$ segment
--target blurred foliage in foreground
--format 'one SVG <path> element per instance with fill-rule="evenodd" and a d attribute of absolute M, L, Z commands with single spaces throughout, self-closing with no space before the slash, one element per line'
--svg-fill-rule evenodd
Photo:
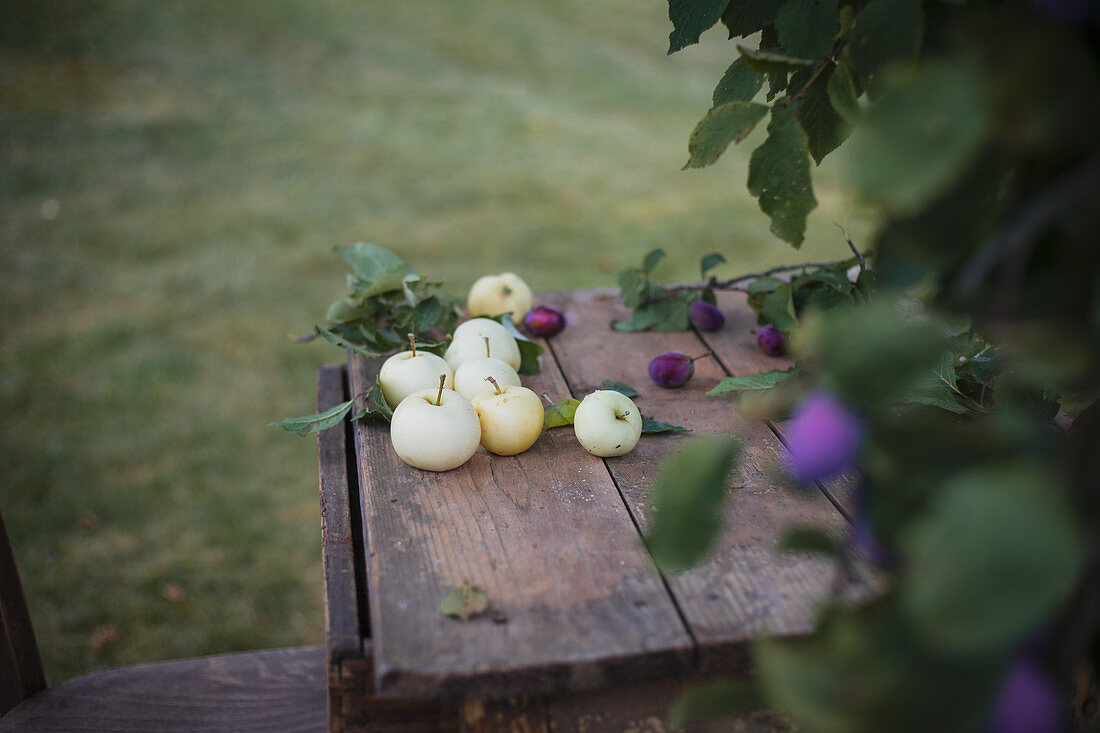
<path fill-rule="evenodd" d="M 815 204 L 811 167 L 848 140 L 852 185 L 885 213 L 868 262 L 810 269 L 786 283 L 772 277 L 726 284 L 747 291 L 762 320 L 791 331 L 798 363 L 793 370 L 726 382 L 720 392 L 742 392 L 756 414 L 789 417 L 791 486 L 807 490 L 845 469 L 857 477 L 846 548 L 802 530 L 798 545 L 835 555 L 842 566 L 864 561 L 883 571 L 884 588 L 874 600 L 855 607 L 836 598 L 821 611 L 819 630 L 807 639 L 761 641 L 756 648 L 758 675 L 751 681 L 699 691 L 676 711 L 677 720 L 771 703 L 809 731 L 1060 731 L 1085 724 L 1077 694 L 1100 669 L 1100 119 L 1100 5 L 1088 2 L 950 2 L 911 0 L 670 0 L 671 53 L 697 41 L 702 32 L 721 22 L 734 40 L 736 58 L 714 92 L 714 106 L 691 136 L 691 166 L 707 166 L 767 117 L 767 137 L 752 153 L 747 184 L 779 237 L 798 247 Z M 637 303 L 638 278 L 624 277 L 623 293 L 643 327 L 672 325 L 639 311 L 701 291 L 654 287 Z M 684 524 L 679 549 L 698 546 L 698 534 L 712 534 L 713 499 L 695 506 L 700 521 Z M 665 504 L 717 495 L 699 486 L 679 492 L 654 491 Z M 729 461 L 729 453 L 687 447 L 693 460 Z M 660 507 L 654 535 L 664 532 L 660 516 L 684 517 L 684 507 Z M 684 564 L 683 551 L 657 555 L 670 568 Z M 719 466 L 694 475 L 719 481 L 727 473 Z M 722 287 L 713 278 L 698 287 Z"/>

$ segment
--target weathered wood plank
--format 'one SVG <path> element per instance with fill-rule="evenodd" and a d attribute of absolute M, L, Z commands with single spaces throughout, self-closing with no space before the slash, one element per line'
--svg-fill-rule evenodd
<path fill-rule="evenodd" d="M 786 369 L 793 364 L 793 360 L 786 357 L 770 357 L 762 353 L 756 345 L 755 333 L 758 328 L 755 313 L 747 306 L 745 294 L 734 292 L 718 292 L 717 297 L 719 306 L 726 318 L 725 326 L 718 331 L 699 334 L 704 343 L 716 354 L 725 370 L 732 376 L 742 376 L 774 369 Z M 819 487 L 846 517 L 851 517 L 854 507 L 857 478 L 851 474 L 822 482 Z M 784 437 L 784 421 L 768 421 L 769 425 L 782 441 Z"/>
<path fill-rule="evenodd" d="M 377 690 L 389 696 L 505 696 L 579 689 L 682 672 L 691 666 L 691 641 L 656 569 L 640 544 L 635 527 L 603 462 L 585 453 L 569 431 L 548 431 L 527 453 L 512 457 L 493 456 L 481 449 L 465 466 L 439 475 L 405 466 L 391 449 L 386 425 L 365 421 L 355 427 L 369 559 L 369 592 Z M 437 603 L 447 592 L 468 582 L 484 588 L 491 602 L 490 611 L 465 623 L 441 616 Z M 547 355 L 541 374 L 523 379 L 534 391 L 555 397 L 569 393 L 554 360 Z M 377 365 L 355 356 L 350 360 L 351 392 L 356 393 L 372 383 Z"/>
<path fill-rule="evenodd" d="M 733 499 L 727 507 L 723 540 L 706 562 L 691 571 L 668 578 L 669 586 L 698 644 L 701 668 L 743 672 L 748 668 L 748 643 L 759 634 L 797 634 L 812 629 L 817 603 L 830 591 L 835 571 L 830 562 L 804 556 L 778 553 L 774 547 L 786 528 L 803 523 L 826 528 L 840 535 L 845 529 L 844 519 L 821 494 L 793 495 L 771 479 L 778 467 L 779 442 L 766 425 L 746 422 L 729 402 L 704 395 L 725 375 L 714 360 L 698 360 L 694 378 L 679 389 L 666 390 L 653 384 L 646 373 L 650 359 L 662 351 L 677 349 L 693 355 L 707 350 L 694 333 L 616 333 L 607 327 L 612 318 L 626 318 L 629 312 L 613 294 L 589 291 L 548 295 L 542 299 L 563 309 L 570 326 L 551 340 L 551 346 L 577 399 L 609 379 L 624 382 L 641 392 L 637 402 L 643 414 L 688 427 L 696 432 L 732 433 L 741 439 L 742 455 L 737 474 L 731 481 Z M 631 454 L 605 461 L 639 525 L 646 528 L 650 517 L 646 491 L 661 461 L 686 435 L 646 435 Z"/>

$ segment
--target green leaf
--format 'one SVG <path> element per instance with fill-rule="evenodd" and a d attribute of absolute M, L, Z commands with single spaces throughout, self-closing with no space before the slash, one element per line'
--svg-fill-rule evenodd
<path fill-rule="evenodd" d="M 443 313 L 443 306 L 438 297 L 431 296 L 418 303 L 411 313 L 408 324 L 410 329 L 413 333 L 419 334 L 427 331 L 436 325 Z"/>
<path fill-rule="evenodd" d="M 689 305 L 683 297 L 668 296 L 652 302 L 635 310 L 631 321 L 616 321 L 611 324 L 614 330 L 622 332 L 652 331 L 665 332 L 675 332 L 687 330 L 690 324 L 689 311 Z"/>
<path fill-rule="evenodd" d="M 853 126 L 860 122 L 862 111 L 858 101 L 858 94 L 848 66 L 843 57 L 841 62 L 836 65 L 827 82 L 827 93 L 832 107 L 841 118 Z"/>
<path fill-rule="evenodd" d="M 712 94 L 712 106 L 717 107 L 729 102 L 739 101 L 746 102 L 751 101 L 761 89 L 764 81 L 764 74 L 748 66 L 743 58 L 738 57 L 727 69 Z"/>
<path fill-rule="evenodd" d="M 351 264 L 355 275 L 361 282 L 359 287 L 355 288 L 354 294 L 361 302 L 365 299 L 383 293 L 403 290 L 405 280 L 410 277 L 414 280 L 419 279 L 419 275 L 399 257 L 390 251 L 376 245 L 360 242 L 349 246 L 336 246 L 335 251 Z"/>
<path fill-rule="evenodd" d="M 341 336 L 334 331 L 316 324 L 315 329 L 316 333 L 323 337 L 328 342 L 345 349 L 361 355 L 367 358 L 373 358 L 383 355 L 389 349 L 373 350 L 352 342 L 348 339 Z"/>
<path fill-rule="evenodd" d="M 549 429 L 573 424 L 575 412 L 580 403 L 578 400 L 571 398 L 564 398 L 553 405 L 545 411 L 544 422 L 544 428 Z"/>
<path fill-rule="evenodd" d="M 763 707 L 765 703 L 753 680 L 736 680 L 724 679 L 708 683 L 690 690 L 681 695 L 668 710 L 668 725 L 670 729 L 676 730 L 698 721 L 719 719 L 742 715 Z"/>
<path fill-rule="evenodd" d="M 1022 638 L 1053 616 L 1070 594 L 1084 562 L 1086 545 L 1057 478 L 1036 465 L 1016 464 L 980 469 L 957 476 L 940 494 L 940 500 L 926 519 L 918 524 L 901 540 L 908 580 L 900 589 L 902 606 L 924 637 L 938 647 L 968 653 L 1005 652 L 1018 646 Z"/>
<path fill-rule="evenodd" d="M 748 293 L 751 295 L 765 294 L 773 291 L 780 287 L 789 284 L 784 281 L 774 277 L 768 276 L 764 276 L 756 279 L 750 282 L 746 288 Z"/>
<path fill-rule="evenodd" d="M 725 10 L 729 0 L 669 0 L 669 19 L 673 22 L 674 29 L 669 38 L 670 43 L 668 53 L 672 54 L 690 45 L 697 43 L 702 33 L 716 24 Z"/>
<path fill-rule="evenodd" d="M 380 379 L 376 376 L 375 383 L 365 395 L 366 406 L 351 418 L 352 420 L 371 419 L 380 419 L 388 422 L 392 422 L 393 410 L 389 406 L 386 400 L 380 383 Z"/>
<path fill-rule="evenodd" d="M 876 0 L 866 4 L 854 20 L 848 35 L 849 44 L 845 51 L 856 82 L 872 98 L 879 97 L 884 87 L 880 72 L 892 63 L 912 60 L 919 51 L 923 34 L 923 13 L 920 0 Z"/>
<path fill-rule="evenodd" d="M 800 58 L 769 50 L 753 50 L 738 44 L 737 49 L 749 67 L 758 71 L 769 74 L 793 72 L 812 65 L 813 60 Z"/>
<path fill-rule="evenodd" d="M 828 533 L 816 527 L 804 526 L 796 526 L 786 530 L 780 539 L 778 549 L 783 552 L 801 552 L 826 555 L 832 557 L 840 557 L 844 552 L 844 545 Z"/>
<path fill-rule="evenodd" d="M 540 373 L 541 369 L 541 354 L 546 350 L 541 345 L 535 342 L 524 339 L 516 339 L 519 348 L 521 360 L 521 364 L 517 372 L 522 375 L 532 375 Z"/>
<path fill-rule="evenodd" d="M 646 543 L 657 565 L 667 570 L 683 569 L 695 563 L 708 551 L 721 529 L 721 506 L 727 495 L 727 479 L 738 450 L 737 443 L 731 438 L 707 436 L 691 439 L 663 461 L 651 489 L 654 512 L 650 531 L 646 537 Z"/>
<path fill-rule="evenodd" d="M 713 164 L 722 154 L 731 142 L 736 143 L 744 139 L 768 111 L 768 107 L 756 103 L 734 101 L 711 109 L 697 125 L 689 139 L 689 160 L 685 168 L 698 168 Z"/>
<path fill-rule="evenodd" d="M 807 215 L 818 204 L 813 194 L 806 134 L 795 117 L 794 105 L 786 107 L 773 107 L 766 141 L 753 152 L 750 160 L 748 182 L 748 190 L 759 199 L 760 207 L 771 219 L 771 231 L 797 248 L 803 242 Z"/>
<path fill-rule="evenodd" d="M 913 212 L 940 194 L 970 165 L 985 141 L 990 124 L 983 99 L 986 92 L 985 81 L 976 65 L 959 61 L 952 63 L 928 63 L 869 108 L 857 133 L 851 141 L 852 178 L 857 189 L 866 199 L 900 213 Z"/>
<path fill-rule="evenodd" d="M 904 403 L 920 404 L 937 407 L 953 413 L 960 414 L 967 412 L 968 407 L 957 385 L 955 370 L 957 356 L 952 349 L 944 352 L 937 364 L 929 370 L 927 375 L 917 380 L 909 390 L 902 394 L 900 401 Z"/>
<path fill-rule="evenodd" d="M 704 256 L 700 262 L 700 270 L 701 278 L 705 279 L 709 271 L 718 266 L 727 262 L 724 256 L 716 252 Z"/>
<path fill-rule="evenodd" d="M 721 21 L 727 28 L 731 39 L 737 36 L 744 37 L 758 32 L 773 24 L 776 18 L 778 10 L 785 0 L 730 0 L 728 6 L 722 15 Z"/>
<path fill-rule="evenodd" d="M 605 390 L 611 390 L 616 391 L 630 398 L 638 397 L 639 393 L 635 389 L 626 384 L 608 379 L 604 379 L 601 386 Z"/>
<path fill-rule="evenodd" d="M 643 280 L 643 275 L 636 267 L 619 272 L 618 283 L 620 287 L 621 295 L 624 305 L 631 308 L 637 307 L 641 301 L 641 295 L 640 290 Z"/>
<path fill-rule="evenodd" d="M 454 589 L 448 593 L 440 600 L 439 609 L 443 615 L 465 621 L 487 610 L 488 606 L 488 597 L 484 590 L 476 586 L 466 584 L 461 587 Z"/>
<path fill-rule="evenodd" d="M 808 149 L 815 162 L 820 165 L 824 157 L 842 144 L 851 135 L 852 125 L 837 113 L 830 99 L 828 85 L 834 70 L 831 66 L 805 90 L 798 112 L 798 119 L 807 137 Z M 790 86 L 794 89 L 802 89 L 813 74 L 808 70 L 804 70 L 792 76 Z"/>
<path fill-rule="evenodd" d="M 758 325 L 772 324 L 776 329 L 788 333 L 792 332 L 798 325 L 793 302 L 791 286 L 784 284 L 764 296 L 758 315 Z"/>
<path fill-rule="evenodd" d="M 733 392 L 764 390 L 768 389 L 794 375 L 795 366 L 785 370 L 772 370 L 744 376 L 730 377 L 725 377 L 713 388 L 705 393 L 709 396 L 724 396 Z"/>
<path fill-rule="evenodd" d="M 830 55 L 839 29 L 839 18 L 836 0 L 788 0 L 778 10 L 775 20 L 775 26 L 781 46 L 787 54 L 795 57 L 809 59 L 823 58 Z"/>
<path fill-rule="evenodd" d="M 268 423 L 272 427 L 279 427 L 290 432 L 303 437 L 313 433 L 333 427 L 341 422 L 350 411 L 355 400 L 353 399 L 334 406 L 322 412 L 307 416 L 288 418 L 278 422 Z"/>
<path fill-rule="evenodd" d="M 648 417 L 643 416 L 642 429 L 642 434 L 657 434 L 669 432 L 690 432 L 689 428 L 675 425 Z"/>
<path fill-rule="evenodd" d="M 655 248 L 646 254 L 643 263 L 643 270 L 646 274 L 650 274 L 654 270 L 661 260 L 666 257 L 665 251 L 661 248 Z"/>

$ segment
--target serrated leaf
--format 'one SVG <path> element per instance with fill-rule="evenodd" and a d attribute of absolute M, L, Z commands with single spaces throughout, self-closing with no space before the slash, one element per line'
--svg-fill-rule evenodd
<path fill-rule="evenodd" d="M 809 151 L 815 162 L 819 165 L 825 156 L 834 150 L 848 138 L 852 131 L 852 125 L 837 113 L 829 98 L 828 85 L 834 71 L 831 65 L 805 89 L 798 111 L 798 119 L 807 137 L 807 144 Z M 792 89 L 801 90 L 805 84 L 809 82 L 812 74 L 808 69 L 793 75 L 790 85 Z"/>
<path fill-rule="evenodd" d="M 776 18 L 778 10 L 785 0 L 731 0 L 722 15 L 721 21 L 727 28 L 731 39 L 737 36 L 743 37 L 756 33 L 773 24 Z"/>
<path fill-rule="evenodd" d="M 580 403 L 578 400 L 571 398 L 564 398 L 546 409 L 544 417 L 544 428 L 549 429 L 573 424 L 575 412 Z"/>
<path fill-rule="evenodd" d="M 268 423 L 272 427 L 278 427 L 300 436 L 306 436 L 333 427 L 341 422 L 350 411 L 355 399 L 341 403 L 319 413 L 299 417 L 287 418 L 279 422 Z"/>
<path fill-rule="evenodd" d="M 643 416 L 642 429 L 642 434 L 656 434 L 670 432 L 690 432 L 689 428 L 684 427 L 647 417 Z"/>
<path fill-rule="evenodd" d="M 763 86 L 765 76 L 760 72 L 748 66 L 743 58 L 738 57 L 727 69 L 712 94 L 712 106 L 717 107 L 729 102 L 740 101 L 747 102 L 752 100 Z"/>
<path fill-rule="evenodd" d="M 844 120 L 853 126 L 859 122 L 862 116 L 862 111 L 858 101 L 858 94 L 848 66 L 844 56 L 830 75 L 827 84 L 827 92 L 830 103 L 837 114 Z"/>
<path fill-rule="evenodd" d="M 818 204 L 813 194 L 806 135 L 796 118 L 794 106 L 773 106 L 767 140 L 753 152 L 750 161 L 748 183 L 748 190 L 759 199 L 760 207 L 771 219 L 771 232 L 798 248 L 803 241 L 807 216 Z"/>
<path fill-rule="evenodd" d="M 717 24 L 730 0 L 669 0 L 669 19 L 673 22 L 674 29 L 669 38 L 670 43 L 668 53 L 672 54 L 690 45 L 697 43 L 702 33 Z"/>
<path fill-rule="evenodd" d="M 767 113 L 768 107 L 756 103 L 734 101 L 711 109 L 697 125 L 689 138 L 689 160 L 684 168 L 699 168 L 715 163 L 731 142 L 736 143 L 744 139 Z"/>
<path fill-rule="evenodd" d="M 749 67 L 758 71 L 769 74 L 778 73 L 790 73 L 812 65 L 813 61 L 809 59 L 799 58 L 775 51 L 759 49 L 753 50 L 739 44 L 737 48 L 741 56 Z"/>
<path fill-rule="evenodd" d="M 488 606 L 488 597 L 485 591 L 479 587 L 466 584 L 449 592 L 440 600 L 439 609 L 443 615 L 465 621 L 487 610 Z"/>
<path fill-rule="evenodd" d="M 671 707 L 668 714 L 668 725 L 670 729 L 676 730 L 698 721 L 719 719 L 746 714 L 765 705 L 764 699 L 756 689 L 754 680 L 730 680 L 726 679 L 712 682 L 692 689 L 680 696 Z"/>
<path fill-rule="evenodd" d="M 646 254 L 643 263 L 643 270 L 646 274 L 650 274 L 656 267 L 666 256 L 665 251 L 661 248 L 655 248 Z"/>
<path fill-rule="evenodd" d="M 957 476 L 939 493 L 940 501 L 922 522 L 916 523 L 901 542 L 908 581 L 900 587 L 902 608 L 925 639 L 939 648 L 971 653 L 1006 652 L 1017 647 L 1020 640 L 1053 615 L 1071 592 L 1085 556 L 1085 542 L 1056 477 L 1034 465 L 1020 464 L 981 469 Z"/>
<path fill-rule="evenodd" d="M 985 80 L 976 65 L 959 61 L 951 63 L 928 63 L 871 106 L 851 143 L 852 177 L 857 189 L 866 199 L 899 213 L 913 212 L 943 192 L 969 165 L 983 146 L 990 123 L 983 100 L 986 90 Z"/>
<path fill-rule="evenodd" d="M 724 256 L 719 253 L 710 253 L 702 258 L 700 262 L 700 273 L 702 279 L 706 279 L 707 273 L 716 267 L 727 262 Z M 710 297 L 713 298 L 713 292 Z"/>
<path fill-rule="evenodd" d="M 639 393 L 635 389 L 630 386 L 620 382 L 614 381 L 606 378 L 602 383 L 602 389 L 616 391 L 630 398 L 638 397 Z"/>
<path fill-rule="evenodd" d="M 721 530 L 721 505 L 727 495 L 727 480 L 738 451 L 737 443 L 731 438 L 707 436 L 690 439 L 662 462 L 650 491 L 654 509 L 652 524 L 646 538 L 646 544 L 658 565 L 665 570 L 683 569 L 697 562 L 710 548 Z"/>
<path fill-rule="evenodd" d="M 794 366 L 784 370 L 772 370 L 744 376 L 730 377 L 725 377 L 714 387 L 705 393 L 709 396 L 723 396 L 735 392 L 762 390 L 769 389 L 790 377 L 794 374 Z"/>
<path fill-rule="evenodd" d="M 808 59 L 823 58 L 831 54 L 839 27 L 839 18 L 836 0 L 789 0 L 780 7 L 775 17 L 775 26 L 781 46 L 787 54 L 795 57 Z"/>
<path fill-rule="evenodd" d="M 854 20 L 848 35 L 848 45 L 845 51 L 855 81 L 873 100 L 881 94 L 883 86 L 879 73 L 891 63 L 914 59 L 919 50 L 923 33 L 923 13 L 920 0 L 877 0 L 866 4 Z"/>

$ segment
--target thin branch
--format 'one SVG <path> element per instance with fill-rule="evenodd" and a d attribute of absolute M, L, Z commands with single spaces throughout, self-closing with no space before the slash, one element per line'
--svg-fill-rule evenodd
<path fill-rule="evenodd" d="M 847 244 L 854 254 L 859 264 L 861 274 L 866 268 L 866 263 L 863 255 L 857 249 L 843 226 L 835 222 L 834 223 L 841 231 Z"/>

